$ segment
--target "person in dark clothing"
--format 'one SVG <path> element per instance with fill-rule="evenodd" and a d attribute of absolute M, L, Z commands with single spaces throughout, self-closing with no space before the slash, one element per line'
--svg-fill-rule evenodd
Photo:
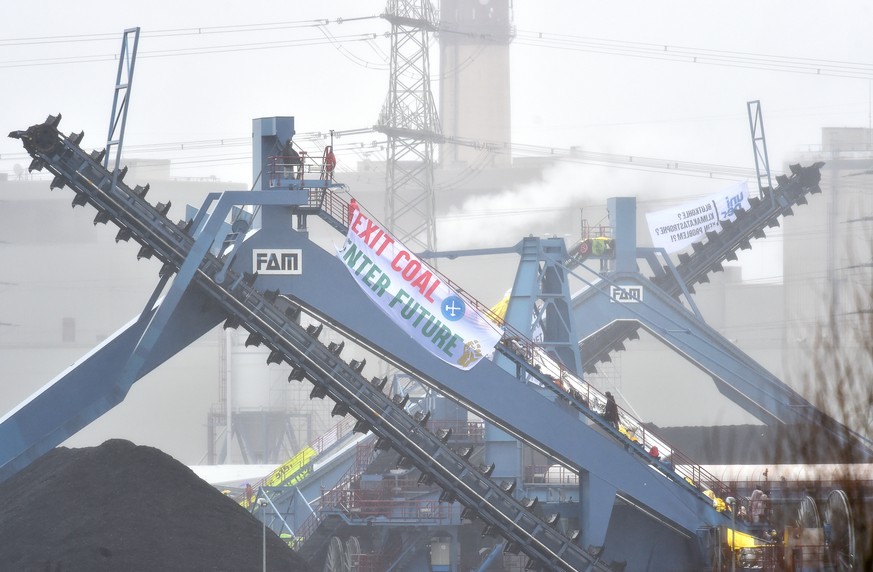
<path fill-rule="evenodd" d="M 299 154 L 293 147 L 291 139 L 289 137 L 282 151 L 282 161 L 284 169 L 284 178 L 289 178 L 298 179 L 302 178 L 302 162 Z"/>
<path fill-rule="evenodd" d="M 612 394 L 610 392 L 606 392 L 607 401 L 605 407 L 604 416 L 607 421 L 617 429 L 619 424 L 619 418 L 617 405 Z"/>

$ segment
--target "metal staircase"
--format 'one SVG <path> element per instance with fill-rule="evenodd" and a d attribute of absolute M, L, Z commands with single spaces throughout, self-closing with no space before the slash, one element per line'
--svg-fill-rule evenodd
<path fill-rule="evenodd" d="M 311 561 L 315 555 L 323 549 L 336 529 L 335 523 L 339 520 L 340 513 L 336 510 L 342 504 L 342 500 L 349 496 L 354 485 L 359 482 L 361 476 L 379 452 L 373 447 L 374 443 L 356 446 L 355 460 L 345 475 L 341 477 L 334 487 L 328 490 L 323 489 L 317 501 L 317 506 L 310 515 L 297 530 L 296 549 L 301 556 Z"/>

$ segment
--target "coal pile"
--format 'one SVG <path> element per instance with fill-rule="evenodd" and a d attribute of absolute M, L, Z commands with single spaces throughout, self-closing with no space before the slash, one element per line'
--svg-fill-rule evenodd
<path fill-rule="evenodd" d="M 48 572 L 153 571 L 199 571 L 256 572 L 262 570 L 262 524 L 230 498 L 223 495 L 175 459 L 152 447 L 137 446 L 125 440 L 111 440 L 98 447 L 76 449 L 56 448 L 4 483 L 0 484 L 0 570 Z M 267 533 L 267 570 L 308 572 L 309 566 L 268 528 Z"/>

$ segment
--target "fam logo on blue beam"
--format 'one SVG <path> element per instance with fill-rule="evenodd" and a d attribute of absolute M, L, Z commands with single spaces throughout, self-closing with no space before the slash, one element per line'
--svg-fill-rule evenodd
<path fill-rule="evenodd" d="M 445 319 L 451 321 L 456 321 L 462 319 L 465 313 L 465 303 L 459 296 L 449 296 L 442 301 L 441 310 Z"/>

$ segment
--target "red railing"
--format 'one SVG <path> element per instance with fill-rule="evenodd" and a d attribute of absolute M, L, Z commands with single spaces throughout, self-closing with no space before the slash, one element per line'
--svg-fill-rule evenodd
<path fill-rule="evenodd" d="M 356 461 L 346 474 L 333 489 L 326 490 L 322 489 L 321 496 L 311 503 L 314 511 L 303 523 L 297 531 L 298 542 L 305 542 L 317 529 L 321 522 L 324 510 L 336 507 L 338 502 L 342 497 L 343 491 L 350 490 L 359 480 L 361 475 L 372 461 L 376 453 L 374 446 L 375 441 L 371 439 L 369 443 L 358 444 L 356 454 Z"/>
<path fill-rule="evenodd" d="M 347 518 L 352 520 L 377 521 L 384 524 L 421 524 L 434 526 L 450 524 L 452 511 L 451 506 L 436 500 L 417 500 L 384 498 L 381 490 L 348 489 L 342 490 L 333 489 L 323 495 L 318 519 L 311 519 L 317 523 L 325 516 L 334 513 L 341 513 Z M 358 572 L 381 572 L 399 555 L 402 548 L 399 536 L 395 542 L 383 546 L 378 553 L 349 554 L 353 565 Z M 303 525 L 298 533 L 298 542 L 302 542 L 310 536 L 315 530 Z"/>
<path fill-rule="evenodd" d="M 604 225 L 600 224 L 596 225 L 590 225 L 586 219 L 583 219 L 582 223 L 581 242 L 588 238 L 597 238 L 602 237 L 609 238 L 613 238 L 614 232 L 612 227 L 608 225 Z"/>
<path fill-rule="evenodd" d="M 335 220 L 348 227 L 351 214 L 351 209 L 349 203 L 344 200 L 331 190 L 327 189 L 313 189 L 309 195 L 308 206 L 312 208 L 319 208 Z"/>
<path fill-rule="evenodd" d="M 268 188 L 281 188 L 291 186 L 291 181 L 314 180 L 325 181 L 325 188 L 332 179 L 333 171 L 328 169 L 326 163 L 326 155 L 319 158 L 301 150 L 299 154 L 299 163 L 297 158 L 289 156 L 268 156 Z M 316 186 L 321 187 L 321 182 Z"/>
<path fill-rule="evenodd" d="M 729 494 L 729 488 L 717 478 L 670 445 L 624 409 L 618 408 L 618 430 L 622 439 L 626 439 L 637 447 L 637 453 L 662 469 L 670 470 L 701 491 L 712 490 L 718 498 L 723 498 Z M 585 406 L 600 418 L 588 415 L 608 430 L 612 429 L 603 418 L 607 400 L 606 396 L 547 355 L 543 349 L 533 345 L 530 355 L 524 357 L 543 373 L 552 378 L 557 387 Z M 518 351 L 528 352 L 528 348 L 524 348 Z"/>
<path fill-rule="evenodd" d="M 351 519 L 362 520 L 377 518 L 382 522 L 401 523 L 409 523 L 413 522 L 436 525 L 448 524 L 451 516 L 451 505 L 437 500 L 423 500 L 376 498 L 375 491 L 370 491 L 359 489 L 341 491 L 328 500 L 332 506 L 327 506 L 327 501 L 322 508 L 322 513 L 331 512 L 339 512 Z"/>

